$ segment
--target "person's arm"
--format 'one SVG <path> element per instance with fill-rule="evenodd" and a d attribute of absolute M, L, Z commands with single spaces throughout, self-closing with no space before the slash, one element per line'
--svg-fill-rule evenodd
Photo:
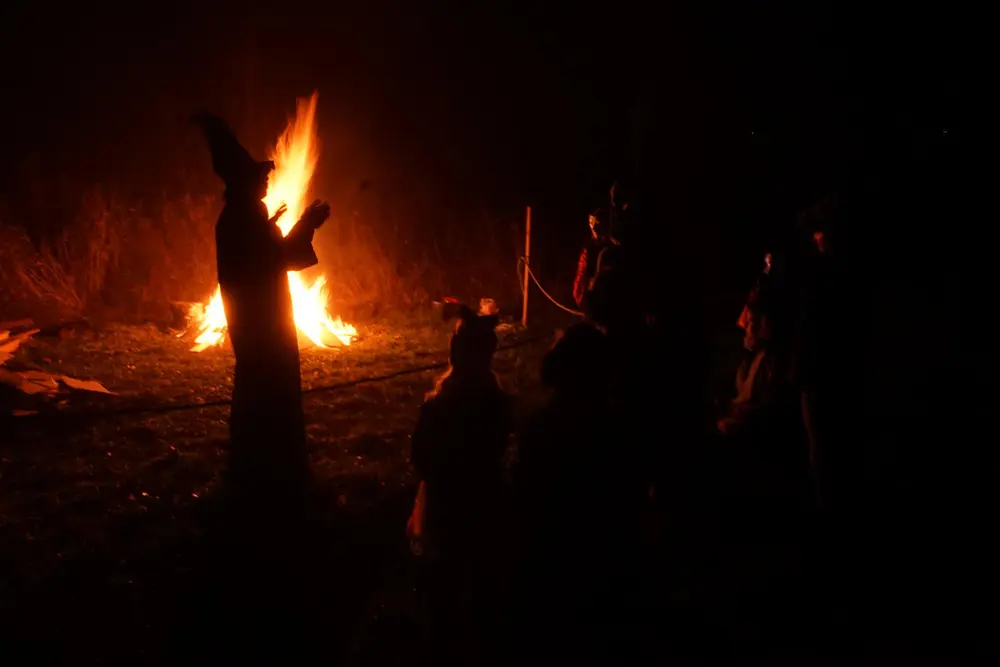
<path fill-rule="evenodd" d="M 281 252 L 285 271 L 300 271 L 318 264 L 318 260 L 312 245 L 315 228 L 307 222 L 300 220 L 281 241 Z"/>
<path fill-rule="evenodd" d="M 818 465 L 823 438 L 821 433 L 822 427 L 821 402 L 817 396 L 817 387 L 822 384 L 823 366 L 823 357 L 821 353 L 820 324 L 816 321 L 817 313 L 822 311 L 823 304 L 819 303 L 822 294 L 812 285 L 803 295 L 799 319 L 797 323 L 794 351 L 790 372 L 791 381 L 799 394 L 799 406 L 802 423 L 808 439 L 810 452 L 810 461 L 814 468 Z"/>
<path fill-rule="evenodd" d="M 747 431 L 747 415 L 745 411 L 732 408 L 726 414 L 715 423 L 718 431 L 727 436 L 736 437 Z"/>
<path fill-rule="evenodd" d="M 299 271 L 317 264 L 318 260 L 312 245 L 315 230 L 321 227 L 330 214 L 330 206 L 317 200 L 306 209 L 299 220 L 282 240 L 282 258 L 287 271 Z M 282 206 L 276 213 L 271 222 L 276 223 L 278 218 L 284 211 Z"/>
<path fill-rule="evenodd" d="M 780 409 L 783 397 L 788 395 L 784 378 L 775 372 L 775 361 L 773 356 L 765 353 L 763 358 L 757 357 L 754 361 L 744 360 L 737 372 L 736 387 L 736 398 L 731 401 L 727 413 L 717 424 L 720 431 L 728 436 L 740 436 L 759 431 L 761 425 L 767 424 Z M 744 393 L 749 388 L 750 394 Z"/>
<path fill-rule="evenodd" d="M 824 466 L 824 459 L 828 451 L 830 437 L 828 437 L 831 426 L 828 405 L 814 388 L 806 387 L 801 389 L 799 396 L 802 423 L 808 440 L 810 454 L 810 462 L 814 469 Z"/>
<path fill-rule="evenodd" d="M 576 276 L 573 287 L 573 294 L 575 302 L 578 306 L 582 306 L 586 292 L 587 282 L 586 270 L 587 268 L 587 248 L 583 248 L 579 258 Z"/>
<path fill-rule="evenodd" d="M 433 425 L 433 404 L 425 403 L 421 407 L 416 425 L 411 438 L 411 462 L 415 471 L 420 479 L 426 479 L 428 473 L 431 466 L 430 460 L 431 456 Z"/>

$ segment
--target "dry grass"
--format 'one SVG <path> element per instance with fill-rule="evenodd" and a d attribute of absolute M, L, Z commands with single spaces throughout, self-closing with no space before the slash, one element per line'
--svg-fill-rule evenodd
<path fill-rule="evenodd" d="M 64 264 L 49 246 L 36 248 L 24 230 L 17 227 L 0 226 L 0 306 L 6 317 L 32 316 L 44 318 L 73 316 L 82 312 L 85 303 L 77 291 L 75 282 Z"/>
<path fill-rule="evenodd" d="M 321 265 L 318 269 L 329 277 L 335 307 L 351 317 L 381 317 L 391 312 L 411 312 L 425 307 L 431 299 L 452 295 L 473 303 L 479 298 L 488 296 L 495 299 L 511 313 L 519 298 L 516 271 L 516 252 L 517 226 L 492 220 L 478 225 L 453 224 L 461 229 L 449 234 L 449 225 L 443 224 L 435 233 L 417 241 L 398 224 L 375 220 L 368 222 L 353 217 L 345 220 L 332 220 L 322 229 L 317 238 Z"/>
<path fill-rule="evenodd" d="M 176 586 L 188 586 L 206 512 L 211 512 L 225 458 L 227 409 L 223 407 L 162 414 L 130 414 L 91 420 L 21 419 L 6 424 L 0 451 L 0 549 L 4 565 L 0 585 L 0 617 L 15 618 L 34 637 L 84 641 L 73 650 L 82 661 L 114 651 L 159 651 L 177 611 Z M 428 372 L 342 390 L 310 394 L 305 399 L 312 466 L 330 506 L 322 511 L 341 518 L 332 538 L 341 556 L 367 561 L 326 571 L 338 596 L 359 586 L 372 587 L 352 603 L 355 623 L 365 607 L 392 598 L 411 615 L 411 584 L 400 580 L 399 568 L 408 562 L 399 514 L 411 503 L 413 482 L 408 459 L 409 439 L 421 401 L 437 374 Z M 21 368 L 35 367 L 99 380 L 120 396 L 87 396 L 87 404 L 67 407 L 100 409 L 229 398 L 232 357 L 227 347 L 192 354 L 189 341 L 153 327 L 114 326 L 102 331 L 85 331 L 66 338 L 36 338 L 20 349 L 11 364 Z M 347 350 L 304 350 L 302 356 L 304 388 L 358 379 L 444 360 L 451 326 L 439 323 L 401 328 L 361 326 L 361 339 Z M 506 387 L 515 392 L 522 409 L 537 399 L 537 360 L 545 348 L 544 342 L 497 355 L 496 366 Z M 375 570 L 358 575 L 361 566 Z M 348 600 L 337 598 L 331 609 Z"/>
<path fill-rule="evenodd" d="M 186 455 L 213 460 L 200 472 L 203 479 L 192 488 L 174 489 L 188 499 L 193 491 L 204 493 L 213 485 L 220 461 L 215 458 L 227 436 L 225 407 L 158 414 L 142 413 L 87 419 L 31 418 L 16 420 L 5 433 L 15 436 L 2 447 L 5 468 L 20 473 L 4 485 L 0 511 L 10 529 L 13 517 L 40 516 L 36 495 L 25 490 L 44 489 L 47 497 L 60 497 L 60 505 L 99 487 L 172 484 L 167 479 L 140 481 L 153 449 L 160 456 Z M 102 331 L 87 331 L 68 338 L 36 338 L 20 348 L 9 366 L 21 369 L 36 368 L 100 381 L 117 396 L 82 394 L 83 401 L 64 406 L 68 413 L 228 400 L 231 388 L 232 356 L 228 347 L 213 348 L 199 354 L 189 351 L 190 341 L 152 327 L 114 326 Z M 306 394 L 305 401 L 316 469 L 323 475 L 356 474 L 389 475 L 405 481 L 407 442 L 420 403 L 439 371 L 426 372 L 340 390 Z M 374 325 L 361 327 L 359 340 L 349 348 L 302 350 L 303 390 L 377 376 L 408 368 L 446 361 L 450 326 L 442 323 L 397 329 Z M 536 391 L 538 358 L 545 349 L 545 342 L 497 354 L 496 367 L 506 388 L 524 398 Z M 378 457 L 357 456 L 366 446 L 382 452 Z M 76 484 L 80 472 L 90 479 L 85 488 Z M 31 444 L 22 449 L 14 441 Z"/>
<path fill-rule="evenodd" d="M 15 220 L 0 220 L 0 314 L 1 318 L 31 317 L 41 322 L 60 321 L 86 316 L 132 323 L 170 321 L 172 302 L 207 300 L 215 286 L 214 224 L 221 204 L 212 197 L 185 197 L 138 204 L 95 190 L 83 198 L 73 217 L 44 224 L 49 231 L 37 238 Z M 486 295 L 513 309 L 518 297 L 516 271 L 517 223 L 504 224 L 490 219 L 471 226 L 459 221 L 440 225 L 434 235 L 411 237 L 397 221 L 365 220 L 354 217 L 331 220 L 316 237 L 322 265 L 312 272 L 327 276 L 332 311 L 353 318 L 384 318 L 391 313 L 411 313 L 427 306 L 429 300 L 447 294 L 473 301 Z"/>
<path fill-rule="evenodd" d="M 192 299 L 208 290 L 214 277 L 212 219 L 215 204 L 209 199 L 185 198 L 143 207 L 129 205 L 96 189 L 83 198 L 74 217 L 51 225 L 53 231 L 33 239 L 27 228 L 8 220 L 0 222 L 0 277 L 0 308 L 5 316 L 27 316 L 43 322 L 70 319 L 111 310 L 125 318 L 145 318 L 168 312 L 171 300 Z"/>

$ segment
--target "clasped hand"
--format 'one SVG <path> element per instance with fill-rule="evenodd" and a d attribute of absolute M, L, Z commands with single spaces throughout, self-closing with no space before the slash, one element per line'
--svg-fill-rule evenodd
<path fill-rule="evenodd" d="M 308 206 L 301 216 L 300 221 L 316 229 L 320 228 L 328 218 L 331 212 L 329 204 L 317 199 Z M 275 224 L 287 211 L 287 205 L 283 201 L 269 220 L 271 224 Z"/>
<path fill-rule="evenodd" d="M 317 199 L 308 206 L 299 221 L 303 221 L 316 229 L 320 228 L 330 216 L 331 210 L 329 204 Z"/>

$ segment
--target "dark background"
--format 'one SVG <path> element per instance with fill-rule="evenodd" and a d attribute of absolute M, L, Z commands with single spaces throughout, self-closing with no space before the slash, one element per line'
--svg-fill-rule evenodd
<path fill-rule="evenodd" d="M 466 225 L 520 225 L 525 205 L 533 206 L 536 268 L 565 298 L 589 211 L 606 203 L 609 185 L 617 177 L 641 198 L 644 227 L 640 239 L 660 302 L 693 320 L 692 336 L 708 339 L 720 328 L 737 335 L 730 324 L 772 241 L 791 230 L 797 213 L 829 193 L 854 197 L 853 217 L 872 245 L 895 256 L 882 273 L 967 270 L 985 249 L 971 192 L 982 191 L 972 157 L 982 128 L 973 123 L 968 98 L 984 61 L 975 18 L 957 5 L 929 7 L 863 3 L 484 3 L 172 3 L 13 9 L 2 27 L 5 98 L 0 117 L 8 139 L 1 202 L 8 207 L 50 201 L 56 194 L 99 184 L 136 200 L 220 192 L 201 138 L 186 121 L 195 112 L 208 109 L 229 119 L 246 145 L 262 159 L 300 98 L 318 89 L 321 155 L 313 189 L 342 217 L 359 208 L 390 221 L 407 242 L 430 244 L 437 238 L 461 239 Z M 19 216 L 31 224 L 50 224 L 54 216 Z"/>
<path fill-rule="evenodd" d="M 246 145 L 262 158 L 300 97 L 319 90 L 319 134 L 323 146 L 313 193 L 331 201 L 336 217 L 360 207 L 379 214 L 416 243 L 463 236 L 463 225 L 520 223 L 525 205 L 534 206 L 536 265 L 547 281 L 568 282 L 586 229 L 586 212 L 607 202 L 608 187 L 617 177 L 641 197 L 644 226 L 641 239 L 661 301 L 688 308 L 690 318 L 707 317 L 708 330 L 728 325 L 760 266 L 762 252 L 792 227 L 797 213 L 831 192 L 855 198 L 852 216 L 873 246 L 894 255 L 900 271 L 949 274 L 976 265 L 984 247 L 973 195 L 985 182 L 971 166 L 983 127 L 974 124 L 968 97 L 985 62 L 976 17 L 957 5 L 926 7 L 863 3 L 623 3 L 577 6 L 566 3 L 236 3 L 173 3 L 14 9 L 3 25 L 5 160 L 1 163 L 4 205 L 51 200 L 55 191 L 100 184 L 138 199 L 219 192 L 202 139 L 186 120 L 205 108 L 229 119 Z"/>
<path fill-rule="evenodd" d="M 220 191 L 201 138 L 186 120 L 204 108 L 229 118 L 243 142 L 262 158 L 300 97 L 318 89 L 321 157 L 313 189 L 340 217 L 359 207 L 376 210 L 417 243 L 463 236 L 462 225 L 519 223 L 526 205 L 534 206 L 535 251 L 546 280 L 570 279 L 589 210 L 606 203 L 610 182 L 619 178 L 641 197 L 644 227 L 641 239 L 663 302 L 686 300 L 690 318 L 708 317 L 708 328 L 727 326 L 759 267 L 763 250 L 792 228 L 796 214 L 830 192 L 855 197 L 854 217 L 876 247 L 894 252 L 906 272 L 944 261 L 965 269 L 982 250 L 972 196 L 982 180 L 971 167 L 978 137 L 967 98 L 984 62 L 975 17 L 958 6 L 928 7 L 839 3 L 678 3 L 593 5 L 496 3 L 260 3 L 172 3 L 12 10 L 3 27 L 6 157 L 2 164 L 3 204 L 45 200 L 56 190 L 100 184 L 138 199 Z"/>
<path fill-rule="evenodd" d="M 643 257 L 659 310 L 674 326 L 660 349 L 674 360 L 665 403 L 674 415 L 699 415 L 721 331 L 739 354 L 735 318 L 769 244 L 792 228 L 797 213 L 831 192 L 847 198 L 855 247 L 867 246 L 856 312 L 863 358 L 851 358 L 854 396 L 866 406 L 863 438 L 883 455 L 887 525 L 908 514 L 911 541 L 897 552 L 902 590 L 923 594 L 913 583 L 955 578 L 961 590 L 985 590 L 979 573 L 996 570 L 984 542 L 995 488 L 992 321 L 996 298 L 992 253 L 992 208 L 979 205 L 993 187 L 980 156 L 986 136 L 969 91 L 988 86 L 980 19 L 958 4 L 648 2 L 644 4 L 421 3 L 417 8 L 387 3 L 187 3 L 9 8 L 0 31 L 5 155 L 0 165 L 0 203 L 12 209 L 98 183 L 139 199 L 219 192 L 203 142 L 186 119 L 205 109 L 228 118 L 246 145 L 262 158 L 299 97 L 318 89 L 322 152 L 313 190 L 341 215 L 361 205 L 375 207 L 419 241 L 447 234 L 461 239 L 461 225 L 520 220 L 526 205 L 534 206 L 540 271 L 571 278 L 588 211 L 605 203 L 612 179 L 622 179 L 641 195 Z M 958 608 L 957 597 L 935 605 L 939 611 Z M 684 426 L 671 425 L 671 437 L 684 438 Z"/>
<path fill-rule="evenodd" d="M 185 120 L 194 110 L 209 109 L 229 118 L 246 144 L 261 155 L 283 125 L 296 97 L 320 90 L 320 134 L 324 143 L 316 194 L 345 198 L 359 179 L 372 178 L 380 197 L 410 210 L 553 207 L 561 218 L 578 217 L 604 201 L 611 179 L 639 177 L 687 197 L 704 180 L 742 221 L 783 213 L 822 192 L 854 162 L 866 159 L 881 145 L 918 143 L 950 126 L 959 132 L 958 103 L 973 44 L 962 40 L 963 17 L 958 13 L 815 3 L 674 4 L 524 8 L 511 3 L 423 4 L 416 8 L 388 3 L 179 3 L 13 10 L 4 27 L 4 124 L 9 130 L 4 183 L 19 173 L 108 182 L 140 192 L 217 187 L 207 176 L 204 150 Z"/>

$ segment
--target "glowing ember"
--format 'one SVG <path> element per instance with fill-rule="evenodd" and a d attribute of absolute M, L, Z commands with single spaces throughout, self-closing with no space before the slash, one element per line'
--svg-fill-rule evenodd
<path fill-rule="evenodd" d="M 271 216 L 283 202 L 287 205 L 287 211 L 277 223 L 283 235 L 287 234 L 304 210 L 307 203 L 306 198 L 318 157 L 316 142 L 315 117 L 317 94 L 313 93 L 309 99 L 299 99 L 296 117 L 292 119 L 269 157 L 275 163 L 264 202 Z M 328 299 L 325 277 L 321 275 L 308 286 L 299 272 L 289 272 L 288 277 L 293 306 L 295 323 L 301 335 L 319 347 L 328 347 L 332 344 L 350 345 L 357 332 L 353 326 L 331 316 L 327 307 Z M 227 325 L 220 290 L 218 286 L 208 304 L 191 313 L 199 332 L 191 351 L 199 352 L 223 342 Z"/>

